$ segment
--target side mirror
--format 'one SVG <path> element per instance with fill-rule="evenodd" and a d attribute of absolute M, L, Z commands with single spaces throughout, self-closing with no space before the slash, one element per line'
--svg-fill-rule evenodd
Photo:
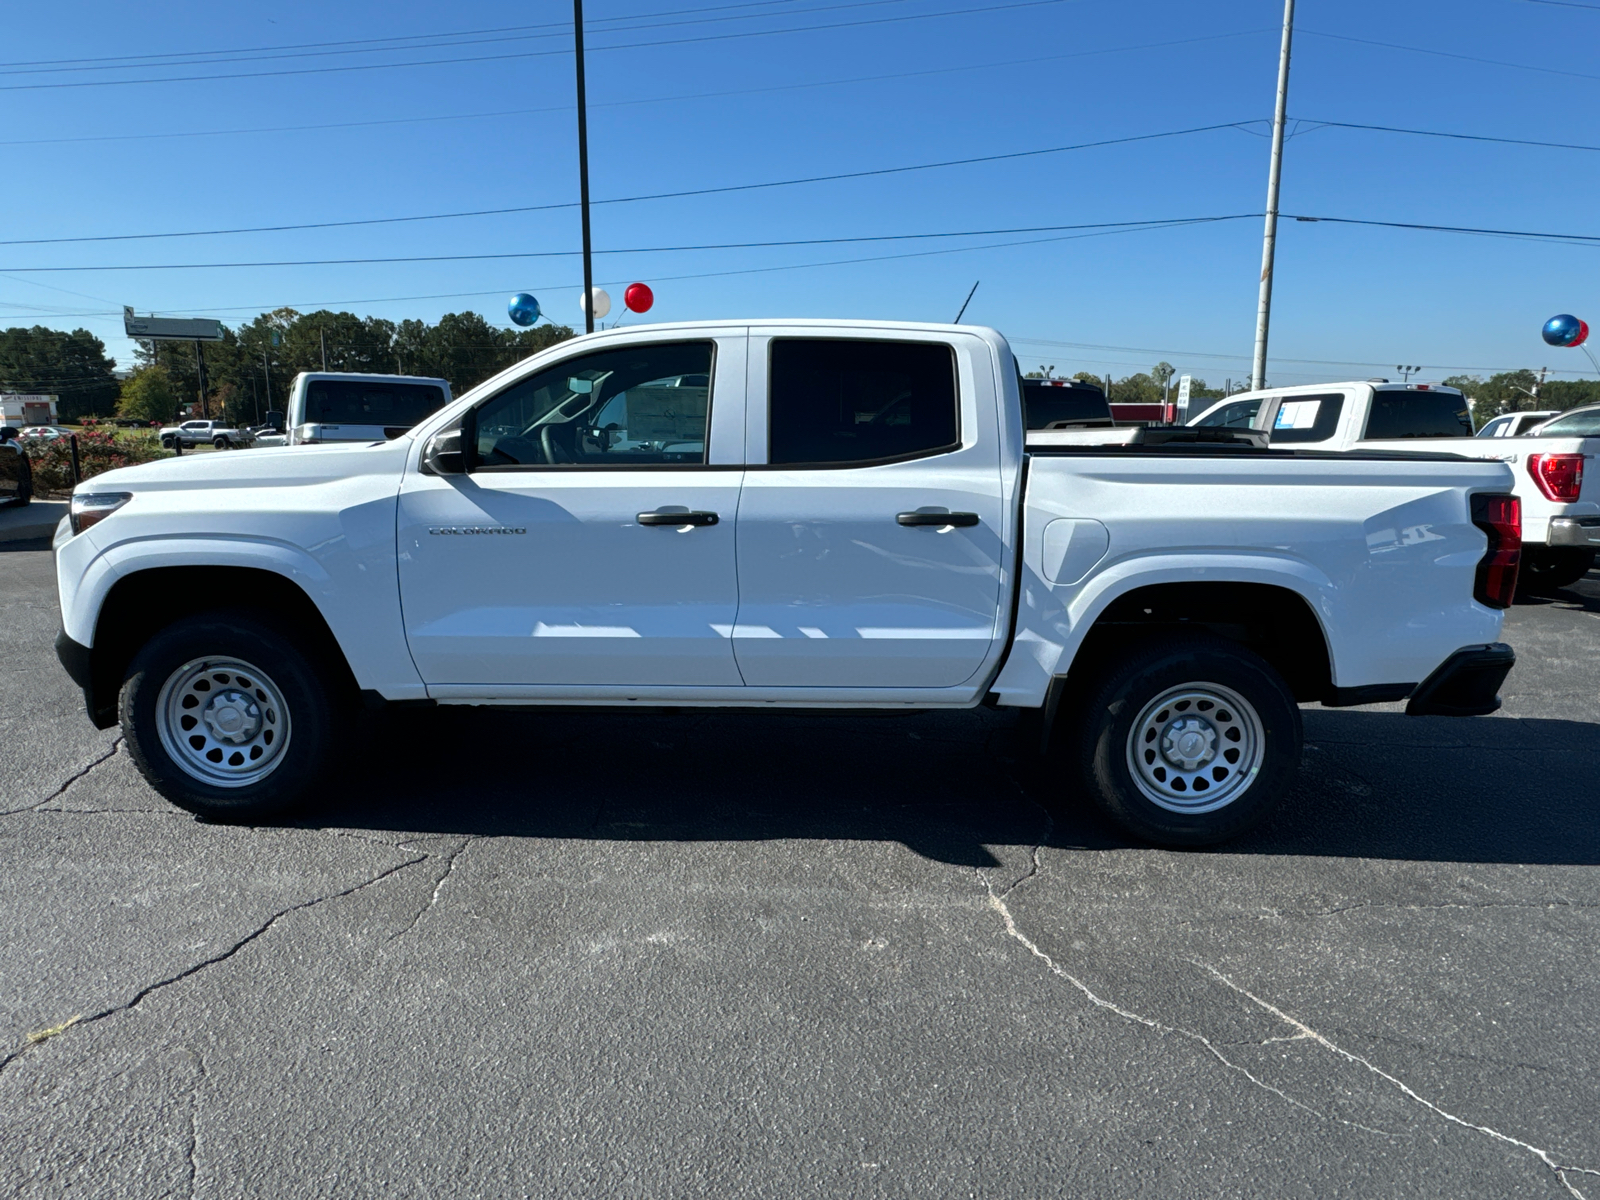
<path fill-rule="evenodd" d="M 462 448 L 462 429 L 445 429 L 430 438 L 424 449 L 422 462 L 425 470 L 431 473 L 441 475 L 466 474 L 467 466 Z"/>
<path fill-rule="evenodd" d="M 595 380 L 574 377 L 570 377 L 568 381 L 568 390 L 577 395 L 587 395 L 592 394 L 595 388 Z"/>
<path fill-rule="evenodd" d="M 286 417 L 282 411 L 270 410 L 265 415 L 265 424 L 275 433 L 280 434 L 286 432 Z"/>

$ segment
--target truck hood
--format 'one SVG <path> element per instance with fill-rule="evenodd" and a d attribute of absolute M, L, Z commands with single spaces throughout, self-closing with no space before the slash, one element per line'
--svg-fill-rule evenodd
<path fill-rule="evenodd" d="M 401 474 L 411 443 L 409 437 L 374 445 L 338 444 L 276 447 L 192 454 L 111 470 L 78 484 L 76 493 L 126 491 L 170 491 L 301 486 L 346 477 L 376 474 Z"/>

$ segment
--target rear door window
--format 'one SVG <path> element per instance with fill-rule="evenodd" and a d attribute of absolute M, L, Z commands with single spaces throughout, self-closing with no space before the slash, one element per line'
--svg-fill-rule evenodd
<path fill-rule="evenodd" d="M 362 425 L 409 428 L 442 407 L 445 402 L 444 390 L 437 385 L 372 382 L 349 380 L 313 380 L 307 384 L 306 419 L 309 423 Z"/>
<path fill-rule="evenodd" d="M 772 341 L 770 355 L 768 463 L 772 465 L 860 465 L 913 458 L 960 448 L 954 348 L 944 343 L 782 338 Z"/>
<path fill-rule="evenodd" d="M 1439 391 L 1397 390 L 1375 390 L 1364 436 L 1365 440 L 1453 437 L 1471 437 L 1473 430 L 1465 398 L 1461 394 Z"/>
<path fill-rule="evenodd" d="M 1269 441 L 1274 444 L 1315 443 L 1327 440 L 1334 435 L 1343 409 L 1344 397 L 1341 393 L 1300 395 L 1285 397 L 1277 409 L 1269 435 Z"/>

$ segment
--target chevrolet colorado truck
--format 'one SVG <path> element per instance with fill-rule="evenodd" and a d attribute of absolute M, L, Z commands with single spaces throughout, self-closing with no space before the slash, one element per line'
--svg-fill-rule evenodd
<path fill-rule="evenodd" d="M 100 728 L 120 722 L 138 769 L 173 803 L 217 819 L 252 819 L 313 798 L 362 704 L 964 710 L 987 704 L 1033 711 L 1062 797 L 1089 796 L 1130 832 L 1170 846 L 1219 842 L 1262 820 L 1293 780 L 1301 748 L 1300 702 L 1348 705 L 1408 699 L 1412 714 L 1488 714 L 1514 655 L 1497 640 L 1517 574 L 1520 518 L 1507 465 L 1443 455 L 1309 452 L 1222 430 L 1104 430 L 1127 441 L 1080 445 L 1092 429 L 1026 435 L 1017 360 L 999 332 L 970 326 L 766 319 L 651 326 L 576 337 L 504 371 L 392 440 L 171 459 L 108 472 L 80 485 L 54 541 L 63 625 L 57 650 Z"/>
<path fill-rule="evenodd" d="M 1425 450 L 1501 460 L 1513 466 L 1514 490 L 1522 501 L 1524 546 L 1520 577 L 1526 590 L 1537 593 L 1564 587 L 1582 578 L 1593 567 L 1600 544 L 1600 473 L 1591 465 L 1600 447 L 1600 423 L 1579 410 L 1543 423 L 1534 431 L 1500 438 L 1474 438 L 1466 398 L 1456 389 L 1434 385 L 1373 380 L 1282 388 L 1236 395 L 1216 404 L 1188 423 L 1195 427 L 1249 428 L 1267 433 L 1270 444 L 1334 450 Z"/>

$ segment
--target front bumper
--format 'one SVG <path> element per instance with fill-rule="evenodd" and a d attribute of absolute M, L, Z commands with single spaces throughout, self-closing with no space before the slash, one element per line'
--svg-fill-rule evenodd
<path fill-rule="evenodd" d="M 102 729 L 109 728 L 117 722 L 115 690 L 111 688 L 111 698 L 108 704 L 102 695 L 107 689 L 103 687 L 97 688 L 93 664 L 93 651 L 70 637 L 63 628 L 57 635 L 55 646 L 58 658 L 69 676 L 82 689 L 87 713 L 96 727 Z"/>
<path fill-rule="evenodd" d="M 1558 517 L 1549 519 L 1547 544 L 1552 547 L 1581 548 L 1600 548 L 1600 516 Z"/>
<path fill-rule="evenodd" d="M 1455 652 L 1412 692 L 1406 711 L 1407 715 L 1477 716 L 1496 712 L 1501 706 L 1498 689 L 1515 663 L 1515 651 L 1504 642 L 1464 647 Z"/>

